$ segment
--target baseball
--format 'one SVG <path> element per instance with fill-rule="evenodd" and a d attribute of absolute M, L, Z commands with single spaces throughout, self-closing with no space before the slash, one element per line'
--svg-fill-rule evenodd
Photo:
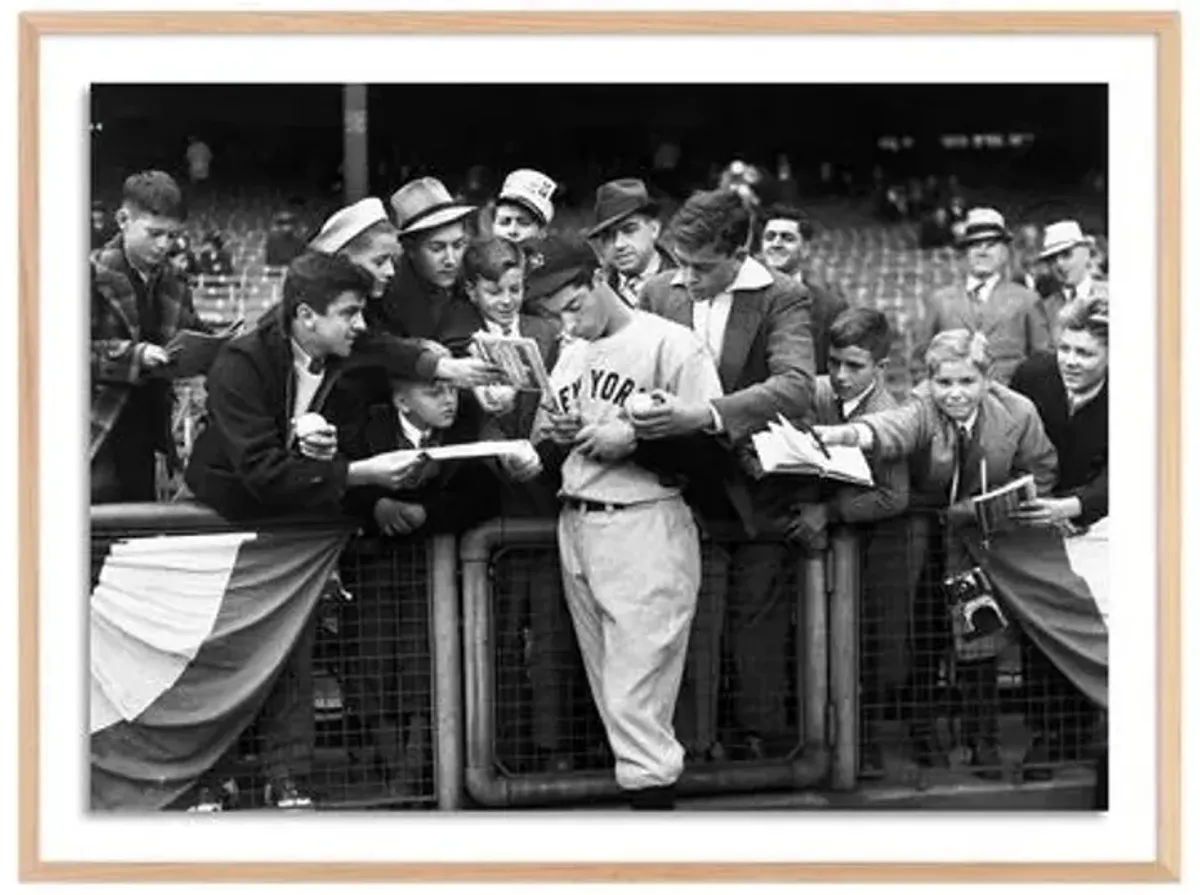
<path fill-rule="evenodd" d="M 303 439 L 312 435 L 330 428 L 330 425 L 320 413 L 310 412 L 302 415 L 295 420 L 295 434 L 298 439 Z"/>
<path fill-rule="evenodd" d="M 626 406 L 629 413 L 633 415 L 639 415 L 647 412 L 654 408 L 656 402 L 649 393 L 640 392 L 631 396 L 628 400 Z"/>

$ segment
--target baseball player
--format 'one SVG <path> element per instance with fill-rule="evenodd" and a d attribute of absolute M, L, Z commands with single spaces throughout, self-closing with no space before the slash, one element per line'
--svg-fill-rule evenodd
<path fill-rule="evenodd" d="M 683 770 L 684 752 L 672 725 L 700 583 L 701 562 L 698 529 L 678 488 L 664 483 L 659 475 L 631 461 L 637 443 L 627 413 L 667 393 L 704 403 L 722 394 L 717 371 L 702 343 L 690 330 L 672 321 L 630 308 L 611 288 L 593 250 L 578 236 L 552 236 L 533 245 L 528 256 L 526 299 L 541 300 L 547 311 L 560 317 L 569 337 L 549 378 L 559 408 L 541 408 L 531 436 L 548 462 L 562 461 L 558 539 L 564 589 L 590 684 L 616 760 L 615 777 L 636 810 L 671 810 L 674 806 L 674 785 Z"/>

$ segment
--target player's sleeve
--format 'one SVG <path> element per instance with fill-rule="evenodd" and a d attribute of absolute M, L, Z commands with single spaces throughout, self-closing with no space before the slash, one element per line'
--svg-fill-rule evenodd
<path fill-rule="evenodd" d="M 667 362 L 664 366 L 667 381 L 661 385 L 665 390 L 674 394 L 687 403 L 702 403 L 711 401 L 722 396 L 723 392 L 716 366 L 710 354 L 696 336 L 688 331 L 681 331 L 677 337 L 666 341 L 663 346 L 668 355 Z"/>

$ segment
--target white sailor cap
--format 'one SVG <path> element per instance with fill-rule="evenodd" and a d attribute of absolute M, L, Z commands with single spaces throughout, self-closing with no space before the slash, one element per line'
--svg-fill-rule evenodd
<path fill-rule="evenodd" d="M 368 229 L 380 223 L 391 224 L 381 199 L 368 197 L 339 210 L 329 217 L 309 243 L 309 248 L 328 254 L 334 254 L 343 248 L 356 237 Z"/>

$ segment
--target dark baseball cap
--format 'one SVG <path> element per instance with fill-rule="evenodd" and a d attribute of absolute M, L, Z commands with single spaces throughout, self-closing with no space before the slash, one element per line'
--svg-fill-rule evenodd
<path fill-rule="evenodd" d="M 543 298 L 554 293 L 583 273 L 590 274 L 600 267 L 600 262 L 593 248 L 580 234 L 552 234 L 524 244 L 525 264 L 525 300 Z"/>

